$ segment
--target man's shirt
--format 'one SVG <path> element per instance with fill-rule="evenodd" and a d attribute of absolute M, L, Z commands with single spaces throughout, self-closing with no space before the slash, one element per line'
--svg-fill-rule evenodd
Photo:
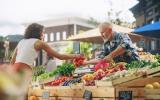
<path fill-rule="evenodd" d="M 115 57 L 113 60 L 116 62 L 125 62 L 129 63 L 134 60 L 139 60 L 139 58 L 138 53 L 137 53 L 135 48 L 129 36 L 127 35 L 129 34 L 117 33 L 115 32 L 113 36 L 113 39 L 110 41 L 104 42 L 103 47 L 103 49 L 100 55 L 99 54 L 99 58 L 101 58 L 101 59 L 108 55 L 113 51 L 119 46 L 123 47 L 126 51 L 123 55 Z"/>

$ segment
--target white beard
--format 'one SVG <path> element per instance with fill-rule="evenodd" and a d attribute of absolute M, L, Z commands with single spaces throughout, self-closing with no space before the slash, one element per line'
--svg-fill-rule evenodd
<path fill-rule="evenodd" d="M 108 42 L 109 40 L 110 39 L 106 38 L 102 40 L 104 40 L 104 43 Z"/>

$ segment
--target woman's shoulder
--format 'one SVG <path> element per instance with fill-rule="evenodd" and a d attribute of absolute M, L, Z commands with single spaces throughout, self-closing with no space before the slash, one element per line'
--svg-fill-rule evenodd
<path fill-rule="evenodd" d="M 42 47 L 44 43 L 42 40 L 37 39 L 37 40 L 34 44 L 36 50 L 40 50 Z"/>

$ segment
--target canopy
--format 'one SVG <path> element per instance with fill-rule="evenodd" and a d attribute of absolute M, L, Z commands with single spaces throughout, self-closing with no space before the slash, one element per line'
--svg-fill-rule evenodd
<path fill-rule="evenodd" d="M 88 42 L 97 43 L 103 43 L 103 39 L 101 37 L 99 32 L 99 28 L 95 28 L 97 29 L 93 29 L 79 34 L 69 37 L 67 40 L 76 41 Z M 134 30 L 131 30 L 133 29 L 123 27 L 118 25 L 113 25 L 113 29 L 118 32 L 128 33 L 131 39 L 136 42 L 136 41 L 140 40 L 141 36 L 133 33 L 129 33 Z"/>
<path fill-rule="evenodd" d="M 138 28 L 133 31 L 134 33 L 142 35 L 151 37 L 160 38 L 160 22 L 154 22 L 156 23 L 146 25 L 142 27 Z"/>

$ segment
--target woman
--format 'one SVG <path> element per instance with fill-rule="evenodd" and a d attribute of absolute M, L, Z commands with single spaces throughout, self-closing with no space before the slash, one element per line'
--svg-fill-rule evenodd
<path fill-rule="evenodd" d="M 29 25 L 25 31 L 24 38 L 18 44 L 14 52 L 11 60 L 11 64 L 13 64 L 13 67 L 14 71 L 21 74 L 24 81 L 22 83 L 26 84 L 26 86 L 31 78 L 32 72 L 32 70 L 33 64 L 38 55 L 38 53 L 40 50 L 44 50 L 49 56 L 59 58 L 57 59 L 64 60 L 73 59 L 80 56 L 79 54 L 61 54 L 52 49 L 47 43 L 43 42 L 44 32 L 44 26 L 41 25 L 36 23 L 32 23 L 34 24 Z"/>

